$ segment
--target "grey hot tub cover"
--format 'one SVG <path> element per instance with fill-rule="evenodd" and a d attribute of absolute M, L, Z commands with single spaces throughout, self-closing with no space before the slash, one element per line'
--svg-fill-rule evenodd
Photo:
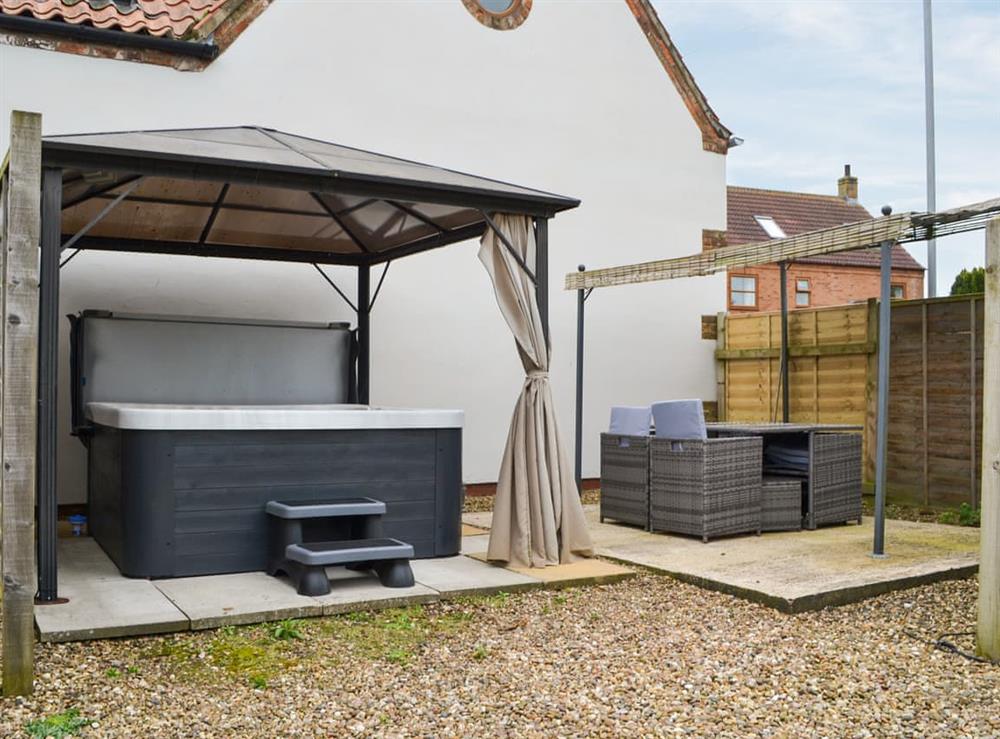
<path fill-rule="evenodd" d="M 526 375 L 513 415 L 500 469 L 487 558 L 520 566 L 542 567 L 594 555 L 572 469 L 560 438 L 548 375 L 549 358 L 533 283 L 491 227 L 483 236 L 479 256 L 491 277 L 500 309 L 513 334 Z M 530 219 L 526 216 L 494 214 L 493 220 L 526 265 L 535 265 L 535 239 Z"/>

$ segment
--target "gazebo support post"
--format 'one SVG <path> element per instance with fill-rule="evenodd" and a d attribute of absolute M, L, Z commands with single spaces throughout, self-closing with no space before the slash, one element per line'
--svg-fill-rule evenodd
<path fill-rule="evenodd" d="M 888 427 L 889 372 L 891 319 L 891 258 L 893 241 L 883 241 L 880 246 L 881 263 L 880 268 L 881 281 L 879 311 L 879 329 L 877 375 L 877 405 L 876 464 L 873 557 L 880 558 L 886 557 L 884 540 L 887 473 L 886 467 Z"/>
<path fill-rule="evenodd" d="M 358 388 L 358 403 L 366 405 L 370 403 L 370 352 L 371 346 L 370 323 L 371 293 L 370 276 L 370 264 L 359 265 L 357 275 L 358 280 L 357 293 L 357 330 L 358 352 L 357 382 Z"/>
<path fill-rule="evenodd" d="M 548 218 L 538 217 L 535 220 L 535 237 L 536 243 L 535 266 L 534 270 L 536 298 L 537 303 L 547 347 L 551 349 L 549 323 L 548 258 Z"/>
<path fill-rule="evenodd" d="M 788 336 L 788 308 L 787 285 L 787 262 L 783 261 L 779 263 L 780 287 L 781 333 L 780 368 L 781 375 L 780 379 L 782 390 L 782 421 L 787 424 L 790 419 L 789 357 Z"/>
<path fill-rule="evenodd" d="M 977 650 L 984 658 L 1000 660 L 1000 413 L 996 410 L 1000 402 L 1000 218 L 994 218 L 988 223 L 986 231 L 983 382 L 982 478 L 979 583 L 977 632 Z"/>
<path fill-rule="evenodd" d="M 50 603 L 58 601 L 57 564 L 57 495 L 56 484 L 59 287 L 60 282 L 62 169 L 46 167 L 42 171 L 41 235 L 38 355 L 38 455 L 37 464 L 38 486 L 38 585 L 37 602 Z"/>
<path fill-rule="evenodd" d="M 576 354 L 576 387 L 575 410 L 575 478 L 578 490 L 582 495 L 582 442 L 583 410 L 583 381 L 585 304 L 588 291 L 580 288 L 577 292 L 577 331 Z M 577 267 L 580 272 L 585 271 L 585 265 L 581 264 Z"/>
<path fill-rule="evenodd" d="M 0 530 L 3 544 L 0 565 L 0 582 L 2 586 L 2 674 L 4 695 L 25 695 L 32 692 L 34 635 L 33 598 L 37 582 L 35 539 L 35 516 L 37 431 L 38 249 L 40 237 L 41 115 L 16 111 L 11 114 L 9 161 L 2 188 L 6 215 L 0 236 L 0 275 L 2 279 L 2 312 L 0 328 L 2 335 L 2 438 Z"/>

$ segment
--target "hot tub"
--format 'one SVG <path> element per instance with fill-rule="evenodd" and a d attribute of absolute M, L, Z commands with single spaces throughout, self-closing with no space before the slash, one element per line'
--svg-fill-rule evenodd
<path fill-rule="evenodd" d="M 412 544 L 416 557 L 450 556 L 459 552 L 462 496 L 461 451 L 462 411 L 367 407 L 350 403 L 356 397 L 354 336 L 346 324 L 283 322 L 184 316 L 158 316 L 86 311 L 72 318 L 71 349 L 74 431 L 87 447 L 89 530 L 125 576 L 167 577 L 263 570 L 267 567 L 267 502 L 326 501 L 366 497 L 386 503 L 382 535 Z M 304 523 L 307 541 L 356 539 L 352 521 L 325 519 Z"/>
<path fill-rule="evenodd" d="M 340 404 L 294 405 L 199 405 L 91 402 L 85 412 L 93 426 L 89 449 L 89 501 L 92 534 L 125 576 L 168 577 L 264 570 L 267 558 L 267 516 L 264 509 L 268 500 L 321 501 L 368 497 L 386 502 L 384 535 L 412 544 L 417 558 L 455 555 L 459 552 L 462 502 L 461 461 L 462 411 L 382 408 Z"/>

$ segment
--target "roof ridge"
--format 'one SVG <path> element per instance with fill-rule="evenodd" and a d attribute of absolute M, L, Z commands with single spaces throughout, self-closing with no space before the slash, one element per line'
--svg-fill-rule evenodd
<path fill-rule="evenodd" d="M 851 202 L 835 194 L 815 193 L 755 187 L 732 185 L 727 185 L 727 190 L 739 190 L 743 191 L 793 195 L 797 196 L 821 198 L 841 202 L 848 205 L 855 205 L 863 207 L 859 201 Z"/>

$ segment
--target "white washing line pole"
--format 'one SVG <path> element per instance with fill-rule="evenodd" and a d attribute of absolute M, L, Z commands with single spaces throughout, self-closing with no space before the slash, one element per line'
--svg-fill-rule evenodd
<path fill-rule="evenodd" d="M 931 213 L 936 212 L 936 173 L 935 150 L 935 121 L 932 22 L 932 9 L 931 0 L 923 0 L 924 62 L 925 95 L 926 173 L 927 211 Z M 932 298 L 937 294 L 936 244 L 933 237 L 927 240 L 928 296 Z"/>

